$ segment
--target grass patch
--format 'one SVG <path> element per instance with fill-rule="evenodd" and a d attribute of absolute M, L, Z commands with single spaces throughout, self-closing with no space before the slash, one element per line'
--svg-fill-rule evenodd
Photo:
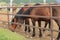
<path fill-rule="evenodd" d="M 12 32 L 7 29 L 0 28 L 0 40 L 25 40 L 27 39 L 23 36 L 14 32 Z"/>

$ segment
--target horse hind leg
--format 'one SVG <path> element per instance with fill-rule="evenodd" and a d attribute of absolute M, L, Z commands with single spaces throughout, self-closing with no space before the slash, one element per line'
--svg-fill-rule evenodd
<path fill-rule="evenodd" d="M 44 28 L 46 28 L 48 23 L 48 22 L 45 21 L 45 25 Z M 43 29 L 43 33 L 45 30 L 46 29 Z"/>
<path fill-rule="evenodd" d="M 46 28 L 47 26 L 48 23 L 49 25 L 48 29 L 49 28 L 50 30 L 51 21 L 45 21 L 45 25 L 44 28 Z M 46 29 L 43 29 L 43 33 L 45 30 Z"/>

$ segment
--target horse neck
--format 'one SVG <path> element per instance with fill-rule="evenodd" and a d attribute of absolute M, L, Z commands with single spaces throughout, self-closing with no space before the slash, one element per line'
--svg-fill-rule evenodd
<path fill-rule="evenodd" d="M 30 7 L 28 8 L 27 8 L 25 12 L 22 14 L 30 14 L 30 13 L 34 7 Z M 34 4 L 36 5 L 32 5 L 34 6 L 41 5 L 39 4 Z"/>
<path fill-rule="evenodd" d="M 27 5 L 23 5 L 26 7 L 22 7 L 20 11 L 19 10 L 19 14 L 27 14 L 31 12 L 34 7 L 27 7 L 29 6 L 33 6 L 31 5 L 25 4 Z M 34 6 L 41 5 L 39 4 L 35 4 Z"/>
<path fill-rule="evenodd" d="M 24 9 L 23 10 L 24 12 L 28 10 L 30 7 L 26 6 L 22 8 Z"/>

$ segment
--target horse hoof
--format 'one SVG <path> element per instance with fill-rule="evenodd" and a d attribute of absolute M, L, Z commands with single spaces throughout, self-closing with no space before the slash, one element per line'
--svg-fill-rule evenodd
<path fill-rule="evenodd" d="M 35 34 L 33 34 L 32 37 L 35 37 Z"/>
<path fill-rule="evenodd" d="M 30 30 L 27 31 L 30 33 Z"/>
<path fill-rule="evenodd" d="M 42 35 L 39 35 L 39 37 L 42 37 Z"/>
<path fill-rule="evenodd" d="M 23 30 L 26 32 L 27 30 L 28 29 Z"/>
<path fill-rule="evenodd" d="M 43 32 L 45 31 L 44 29 Z"/>

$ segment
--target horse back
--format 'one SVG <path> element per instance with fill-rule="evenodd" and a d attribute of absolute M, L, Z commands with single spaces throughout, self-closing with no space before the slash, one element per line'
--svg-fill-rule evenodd
<path fill-rule="evenodd" d="M 49 7 L 43 7 L 45 6 L 42 7 L 38 5 L 40 7 L 33 8 L 31 12 L 30 11 L 30 15 L 37 16 L 51 16 L 50 9 Z M 33 18 L 40 19 L 37 17 L 31 17 Z M 49 19 L 51 18 L 47 18 L 45 19 Z M 42 19 L 43 19 L 43 18 L 42 17 Z"/>

